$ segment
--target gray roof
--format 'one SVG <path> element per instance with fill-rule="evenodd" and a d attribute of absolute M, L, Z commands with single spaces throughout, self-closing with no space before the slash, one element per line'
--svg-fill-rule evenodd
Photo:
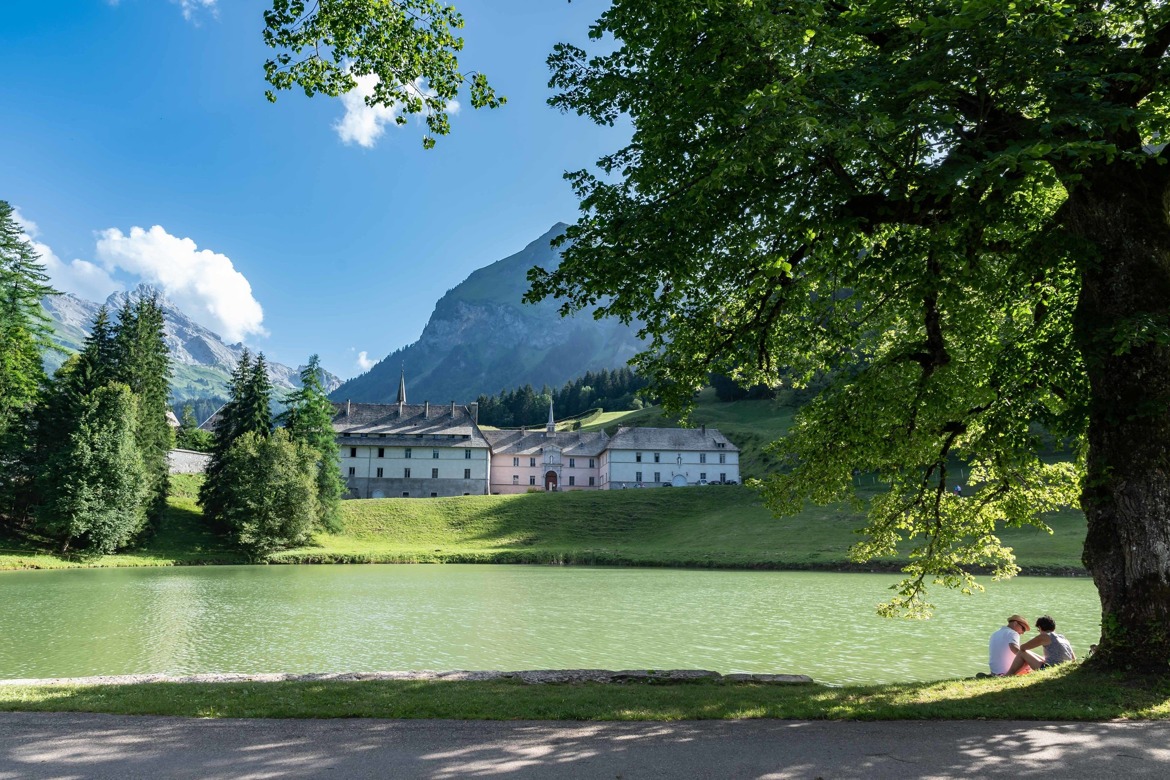
<path fill-rule="evenodd" d="M 712 450 L 739 451 L 718 429 L 710 428 L 691 429 L 669 428 L 632 428 L 620 427 L 608 443 L 608 449 L 647 451 L 708 451 Z"/>
<path fill-rule="evenodd" d="M 446 440 L 449 446 L 468 446 L 468 440 L 458 441 L 470 436 L 471 446 L 484 446 L 484 439 L 470 411 L 463 405 L 441 404 L 410 404 L 399 404 L 371 404 L 346 402 L 334 404 L 335 414 L 332 421 L 333 429 L 344 440 L 359 438 L 398 439 L 405 443 L 418 443 L 419 437 L 440 437 Z M 460 437 L 451 440 L 446 437 Z"/>
<path fill-rule="evenodd" d="M 535 430 L 490 430 L 482 432 L 494 454 L 525 455 L 533 455 L 551 447 L 558 447 L 564 455 L 580 457 L 597 457 L 605 450 L 609 440 L 604 431 L 592 432 L 557 432 L 555 438 L 547 436 L 543 429 Z"/>

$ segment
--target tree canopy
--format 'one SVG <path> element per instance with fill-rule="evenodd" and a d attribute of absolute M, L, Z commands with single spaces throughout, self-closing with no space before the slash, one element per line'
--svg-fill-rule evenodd
<path fill-rule="evenodd" d="M 397 107 L 396 123 L 405 124 L 409 115 L 423 114 L 430 134 L 423 137 L 424 147 L 433 148 L 436 136 L 450 133 L 449 106 L 466 83 L 473 108 L 496 108 L 507 102 L 505 97 L 497 95 L 484 74 L 462 70 L 457 59 L 464 40 L 454 33 L 465 25 L 455 7 L 433 0 L 275 0 L 265 14 L 264 43 L 278 53 L 265 63 L 265 76 L 272 89 L 265 94 L 274 103 L 277 91 L 301 87 L 308 96 L 320 93 L 335 97 L 358 87 L 358 78 L 373 77 L 371 93 L 364 98 L 368 106 Z"/>
<path fill-rule="evenodd" d="M 780 448 L 788 469 L 766 481 L 765 496 L 782 512 L 804 501 L 853 499 L 852 470 L 876 471 L 890 490 L 871 504 L 866 538 L 854 551 L 863 560 L 909 539 L 912 561 L 891 610 L 922 612 L 924 585 L 933 580 L 971 590 L 977 569 L 1013 574 L 1014 561 L 995 533 L 1004 524 L 1043 524 L 1040 512 L 1079 500 L 1090 523 L 1084 558 L 1103 598 L 1103 637 L 1097 661 L 1165 671 L 1170 661 L 1170 334 L 1170 170 L 1160 141 L 1168 127 L 1167 48 L 1170 44 L 1170 6 L 1162 1 L 802 0 L 715 3 L 708 0 L 616 0 L 589 31 L 601 54 L 562 44 L 551 55 L 553 105 L 610 125 L 623 116 L 633 125 L 631 141 L 587 170 L 566 174 L 581 200 L 582 215 L 566 233 L 561 266 L 530 271 L 530 301 L 559 296 L 565 313 L 592 306 L 628 322 L 640 318 L 651 346 L 636 361 L 655 394 L 680 408 L 712 370 L 748 384 L 822 375 L 837 378 L 804 412 Z M 954 496 L 956 458 L 970 463 L 975 495 Z M 1056 461 L 1038 455 L 1046 436 L 1070 444 L 1076 458 Z"/>

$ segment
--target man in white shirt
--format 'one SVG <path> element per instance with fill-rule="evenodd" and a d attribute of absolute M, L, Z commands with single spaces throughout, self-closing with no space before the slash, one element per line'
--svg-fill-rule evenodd
<path fill-rule="evenodd" d="M 1007 674 L 1011 668 L 1016 656 L 1020 651 L 1020 634 L 1030 632 L 1030 626 L 1026 619 L 1016 613 L 1007 619 L 1007 624 L 992 634 L 989 644 L 989 663 L 991 674 L 995 676 L 1002 676 Z"/>

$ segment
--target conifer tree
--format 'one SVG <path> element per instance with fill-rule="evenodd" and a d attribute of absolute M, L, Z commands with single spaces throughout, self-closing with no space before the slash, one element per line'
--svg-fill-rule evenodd
<path fill-rule="evenodd" d="M 136 441 L 137 419 L 137 399 L 128 387 L 118 383 L 111 383 L 84 396 L 79 400 L 80 411 L 77 423 L 60 449 L 49 458 L 44 473 L 51 489 L 46 491 L 48 498 L 38 511 L 38 527 L 60 542 L 62 552 L 78 549 L 96 553 L 110 553 L 128 545 L 145 526 L 145 500 L 148 495 L 149 484 L 142 457 Z M 68 371 L 62 378 L 68 380 Z"/>
<path fill-rule="evenodd" d="M 308 365 L 300 372 L 302 387 L 286 398 L 287 410 L 282 417 L 286 429 L 294 442 L 301 442 L 317 454 L 316 471 L 318 522 L 323 529 L 335 532 L 340 530 L 340 502 L 345 488 L 340 475 L 340 453 L 332 423 L 335 410 L 322 385 L 319 357 L 315 354 L 309 357 Z"/>
<path fill-rule="evenodd" d="M 48 320 L 40 304 L 42 297 L 56 293 L 47 283 L 48 278 L 35 251 L 15 219 L 12 208 L 6 201 L 0 201 L 0 523 L 13 516 L 24 502 L 20 497 L 29 484 L 27 451 L 30 445 L 32 413 L 46 380 L 41 360 L 42 351 L 51 347 Z"/>
<path fill-rule="evenodd" d="M 128 386 L 138 399 L 138 421 L 136 437 L 145 464 L 150 517 L 157 518 L 164 507 L 169 483 L 168 453 L 174 442 L 174 434 L 167 421 L 170 369 L 169 350 L 165 343 L 163 310 L 156 296 L 141 296 L 134 302 L 126 301 L 119 314 L 119 320 L 113 331 L 112 344 L 95 343 L 96 353 L 100 355 L 100 350 L 107 349 L 114 358 L 114 377 Z"/>

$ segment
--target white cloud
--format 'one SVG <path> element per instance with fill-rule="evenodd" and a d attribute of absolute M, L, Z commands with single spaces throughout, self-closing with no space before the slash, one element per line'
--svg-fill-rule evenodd
<path fill-rule="evenodd" d="M 396 104 L 389 106 L 368 106 L 364 100 L 372 95 L 379 81 L 377 75 L 354 76 L 357 86 L 340 97 L 345 110 L 345 115 L 334 124 L 334 128 L 341 140 L 347 144 L 357 144 L 365 148 L 372 148 L 385 131 L 385 125 L 395 123 L 400 107 Z M 423 98 L 436 94 L 431 90 L 423 87 L 423 79 L 416 79 L 408 88 Z M 451 100 L 446 107 L 446 111 L 451 114 L 457 114 L 461 104 L 456 100 Z"/>
<path fill-rule="evenodd" d="M 88 261 L 75 259 L 67 263 L 59 258 L 47 244 L 36 240 L 40 233 L 37 223 L 24 217 L 17 208 L 13 208 L 13 217 L 23 231 L 26 238 L 38 254 L 53 287 L 59 291 L 72 293 L 86 300 L 103 301 L 113 292 L 122 289 L 122 285 L 113 279 L 106 270 Z"/>
<path fill-rule="evenodd" d="M 179 5 L 186 20 L 192 21 L 200 11 L 207 11 L 213 16 L 217 16 L 218 12 L 217 5 L 218 0 L 171 0 L 171 2 Z"/>
<path fill-rule="evenodd" d="M 358 366 L 363 372 L 368 371 L 378 362 L 369 358 L 367 351 L 362 351 L 358 353 L 356 362 Z"/>
<path fill-rule="evenodd" d="M 241 341 L 250 335 L 265 335 L 262 306 L 253 298 L 250 283 L 234 266 L 231 258 L 207 249 L 200 250 L 192 239 L 173 236 L 156 224 L 148 230 L 133 226 L 128 236 L 115 227 L 99 232 L 96 255 L 108 271 L 121 270 L 158 286 L 176 305 L 193 319 L 221 335 L 229 342 Z"/>

